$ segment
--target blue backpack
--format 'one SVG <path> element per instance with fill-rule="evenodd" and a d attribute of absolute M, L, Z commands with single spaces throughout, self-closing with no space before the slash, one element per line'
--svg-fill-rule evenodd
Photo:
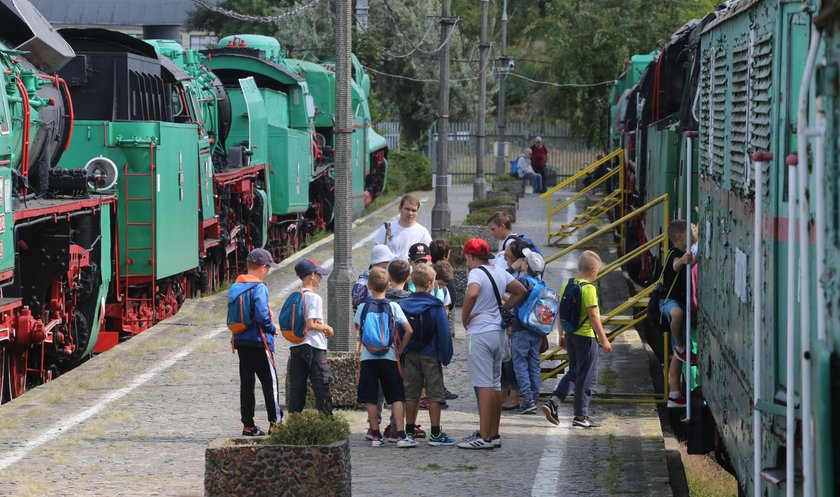
<path fill-rule="evenodd" d="M 518 176 L 518 156 L 517 158 L 510 161 L 510 171 L 513 176 Z"/>
<path fill-rule="evenodd" d="M 232 300 L 228 302 L 227 317 L 227 327 L 234 335 L 243 334 L 254 321 L 254 310 L 251 292 L 254 287 L 252 286 L 241 292 Z"/>
<path fill-rule="evenodd" d="M 588 282 L 576 283 L 574 278 L 570 278 L 559 302 L 559 317 L 563 328 L 566 333 L 575 333 L 583 324 L 587 320 L 587 316 L 580 320 L 580 316 L 582 303 L 582 287 L 586 285 L 592 285 Z"/>
<path fill-rule="evenodd" d="M 528 330 L 546 335 L 550 334 L 560 313 L 560 303 L 556 292 L 545 285 L 544 281 L 525 274 L 525 279 L 533 285 L 526 299 L 520 306 L 518 310 L 518 317 L 523 326 Z"/>
<path fill-rule="evenodd" d="M 295 345 L 303 343 L 305 338 L 306 323 L 305 314 L 305 290 L 301 289 L 289 295 L 284 303 L 279 316 L 279 324 L 282 336 L 288 341 Z"/>
<path fill-rule="evenodd" d="M 384 355 L 393 347 L 396 324 L 390 302 L 386 299 L 371 299 L 364 304 L 360 319 L 360 345 L 365 347 L 368 351 L 375 355 Z"/>

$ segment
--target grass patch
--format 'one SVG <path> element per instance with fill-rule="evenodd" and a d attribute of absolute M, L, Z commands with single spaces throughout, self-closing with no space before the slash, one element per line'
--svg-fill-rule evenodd
<path fill-rule="evenodd" d="M 462 224 L 464 226 L 486 226 L 490 217 L 497 211 L 492 208 L 486 208 L 477 210 L 469 214 L 464 220 Z"/>
<path fill-rule="evenodd" d="M 459 470 L 464 471 L 474 471 L 478 469 L 478 466 L 474 464 L 468 463 L 460 463 L 455 467 Z"/>
<path fill-rule="evenodd" d="M 437 471 L 442 470 L 442 466 L 438 464 L 434 463 L 430 463 L 420 469 L 423 471 Z"/>
<path fill-rule="evenodd" d="M 262 443 L 270 445 L 327 445 L 347 439 L 350 433 L 350 428 L 347 419 L 341 414 L 335 414 L 331 417 L 312 410 L 306 410 L 300 413 L 289 415 L 283 424 L 274 426 L 271 435 Z"/>
<path fill-rule="evenodd" d="M 502 196 L 500 197 L 474 200 L 468 203 L 469 210 L 492 208 L 504 205 L 515 205 L 516 201 L 510 196 Z"/>
<path fill-rule="evenodd" d="M 690 497 L 737 497 L 738 493 L 737 481 L 734 477 L 719 466 L 711 455 L 688 455 L 685 444 L 681 443 L 679 449 L 685 472 Z"/>

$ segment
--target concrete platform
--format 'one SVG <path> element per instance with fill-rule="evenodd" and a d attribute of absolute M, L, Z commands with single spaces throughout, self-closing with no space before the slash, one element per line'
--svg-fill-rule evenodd
<path fill-rule="evenodd" d="M 229 335 L 224 325 L 225 298 L 224 294 L 188 301 L 176 317 L 91 360 L 76 369 L 0 408 L 0 495 L 198 496 L 203 494 L 204 448 L 214 439 L 239 434 L 237 358 L 230 352 Z M 502 421 L 503 448 L 479 453 L 448 447 L 421 446 L 411 450 L 399 450 L 392 444 L 373 449 L 362 439 L 367 426 L 363 412 L 346 412 L 353 430 L 351 435 L 354 495 L 398 494 L 406 495 L 534 496 L 671 495 L 659 419 L 655 406 L 594 404 L 592 416 L 604 422 L 598 430 L 571 430 L 571 404 L 561 406 L 562 426 L 554 427 L 540 415 L 504 415 Z M 602 354 L 600 391 L 648 391 L 652 389 L 645 351 L 636 333 L 627 333 L 616 342 L 612 355 Z M 443 430 L 459 438 L 478 428 L 477 408 L 467 379 L 464 331 L 459 322 L 456 332 L 454 360 L 445 371 L 448 388 L 461 395 L 443 413 Z M 290 266 L 303 255 L 327 262 L 333 255 L 330 237 L 287 261 L 268 278 L 273 308 L 279 308 L 287 292 L 298 285 Z M 394 202 L 355 224 L 353 262 L 358 271 L 367 266 L 371 235 L 381 222 L 395 217 L 398 206 Z M 529 193 L 521 200 L 516 231 L 545 244 L 545 204 Z M 449 191 L 453 223 L 465 217 L 472 186 L 456 186 Z M 607 309 L 626 296 L 626 285 L 618 275 L 606 278 L 600 290 Z M 547 267 L 547 279 L 554 288 L 571 275 L 578 256 L 572 255 Z M 420 192 L 425 199 L 419 221 L 429 228 L 434 192 Z M 289 348 L 279 339 L 278 374 L 284 373 Z M 264 409 L 257 394 L 257 421 L 265 426 Z M 422 411 L 418 422 L 428 429 L 428 419 Z M 326 283 L 319 293 L 326 295 Z"/>

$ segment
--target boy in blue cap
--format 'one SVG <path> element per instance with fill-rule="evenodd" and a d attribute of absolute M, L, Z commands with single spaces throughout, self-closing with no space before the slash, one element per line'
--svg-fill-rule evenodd
<path fill-rule="evenodd" d="M 327 358 L 327 341 L 334 333 L 333 328 L 324 322 L 323 300 L 314 290 L 319 287 L 323 276 L 330 272 L 323 268 L 314 259 L 308 258 L 300 260 L 295 266 L 295 272 L 302 282 L 301 288 L 306 294 L 304 309 L 306 322 L 305 337 L 302 343 L 290 346 L 289 371 L 289 391 L 287 395 L 288 410 L 291 414 L 303 411 L 306 399 L 306 384 L 308 378 L 311 382 L 317 409 L 327 415 L 332 415 L 332 405 L 330 389 L 330 370 Z"/>
<path fill-rule="evenodd" d="M 239 297 L 242 293 L 250 291 L 254 314 L 253 321 L 244 332 L 233 336 L 233 346 L 237 351 L 239 359 L 240 393 L 240 409 L 243 426 L 242 436 L 259 436 L 265 434 L 254 422 L 255 400 L 255 375 L 260 381 L 264 396 L 268 419 L 271 425 L 282 419 L 283 414 L 279 404 L 279 388 L 273 360 L 274 342 L 276 331 L 268 304 L 268 289 L 263 281 L 270 269 L 278 267 L 269 252 L 258 247 L 247 255 L 247 274 L 240 275 L 229 289 L 228 294 L 229 303 Z"/>

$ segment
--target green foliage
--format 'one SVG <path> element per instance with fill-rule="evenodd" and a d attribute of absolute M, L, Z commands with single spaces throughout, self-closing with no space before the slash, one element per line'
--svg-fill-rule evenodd
<path fill-rule="evenodd" d="M 474 209 L 481 209 L 495 207 L 503 205 L 515 205 L 516 201 L 512 197 L 508 196 L 502 196 L 500 197 L 483 199 L 479 199 L 469 202 L 468 206 L 471 210 Z"/>
<path fill-rule="evenodd" d="M 431 189 L 431 161 L 423 155 L 413 151 L 402 150 L 389 152 L 389 165 L 385 192 L 400 195 L 413 191 Z"/>
<path fill-rule="evenodd" d="M 486 226 L 489 218 L 497 211 L 493 208 L 486 208 L 484 209 L 477 210 L 467 215 L 462 224 L 464 226 Z"/>
<path fill-rule="evenodd" d="M 471 235 L 452 235 L 449 240 L 450 247 L 463 247 L 467 241 L 475 237 Z"/>
<path fill-rule="evenodd" d="M 263 443 L 269 445 L 327 445 L 347 439 L 350 433 L 350 428 L 347 419 L 340 414 L 335 414 L 331 416 L 326 416 L 317 411 L 305 410 L 299 413 L 288 415 L 282 424 L 274 426 L 271 433 Z"/>

